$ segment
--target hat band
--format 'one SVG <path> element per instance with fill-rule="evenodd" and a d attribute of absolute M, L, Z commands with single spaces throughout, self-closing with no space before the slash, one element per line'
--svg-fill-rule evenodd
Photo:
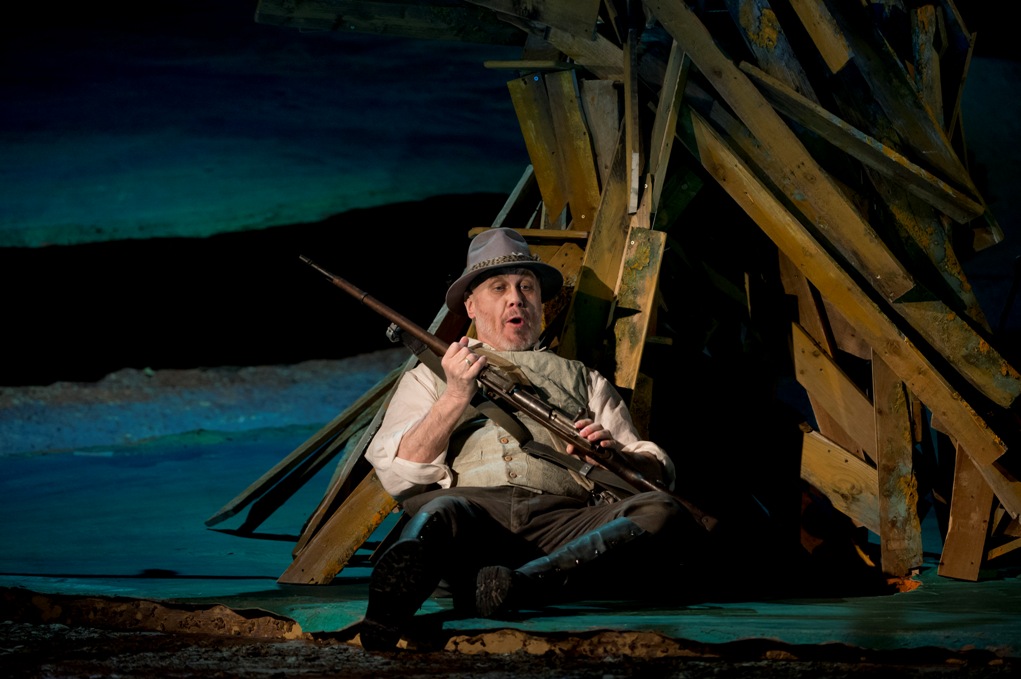
<path fill-rule="evenodd" d="M 481 261 L 472 266 L 469 272 L 473 272 L 477 270 L 506 263 L 521 262 L 534 262 L 539 261 L 538 255 L 527 255 L 518 253 L 514 253 L 498 257 Z"/>

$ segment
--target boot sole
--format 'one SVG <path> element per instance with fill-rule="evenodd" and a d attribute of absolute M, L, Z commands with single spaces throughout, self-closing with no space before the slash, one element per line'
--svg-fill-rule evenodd
<path fill-rule="evenodd" d="M 370 577 L 368 605 L 365 618 L 358 629 L 363 648 L 372 651 L 393 650 L 410 620 L 437 586 L 439 579 L 438 571 L 426 553 L 426 547 L 417 541 L 397 542 L 377 563 Z"/>
<path fill-rule="evenodd" d="M 512 599 L 514 582 L 513 571 L 503 566 L 489 566 L 481 569 L 477 577 L 476 586 L 476 607 L 478 615 L 485 618 L 499 617 L 512 612 Z"/>

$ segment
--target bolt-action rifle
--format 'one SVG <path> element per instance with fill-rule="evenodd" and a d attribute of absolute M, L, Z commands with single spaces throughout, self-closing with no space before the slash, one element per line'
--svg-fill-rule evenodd
<path fill-rule="evenodd" d="M 638 489 L 665 492 L 676 498 L 707 531 L 712 531 L 718 520 L 707 514 L 688 500 L 671 491 L 658 481 L 647 478 L 636 469 L 616 450 L 595 445 L 579 434 L 574 424 L 581 416 L 573 417 L 530 392 L 499 368 L 490 364 L 484 367 L 477 378 L 487 399 L 501 401 L 529 417 L 606 468 Z M 409 334 L 438 356 L 445 355 L 449 344 L 339 276 L 334 275 L 305 256 L 299 254 L 300 260 L 319 272 L 334 284 Z"/>

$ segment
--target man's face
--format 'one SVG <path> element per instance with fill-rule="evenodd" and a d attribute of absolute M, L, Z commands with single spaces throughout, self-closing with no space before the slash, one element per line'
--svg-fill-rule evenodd
<path fill-rule="evenodd" d="M 477 286 L 468 297 L 465 303 L 468 316 L 474 320 L 478 339 L 497 350 L 504 351 L 520 351 L 530 349 L 537 341 L 541 332 L 542 310 L 541 290 L 537 279 L 531 272 L 493 275 Z"/>

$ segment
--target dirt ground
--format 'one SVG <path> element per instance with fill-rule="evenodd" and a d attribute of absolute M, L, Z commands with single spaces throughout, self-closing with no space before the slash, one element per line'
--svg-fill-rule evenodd
<path fill-rule="evenodd" d="M 5 621 L 0 624 L 0 653 L 6 678 L 14 679 L 44 677 L 253 677 L 257 676 L 317 678 L 322 677 L 378 678 L 400 674 L 405 678 L 442 676 L 499 678 L 527 676 L 560 678 L 645 676 L 650 677 L 838 677 L 879 676 L 918 677 L 1015 677 L 1019 664 L 980 653 L 973 655 L 914 652 L 894 654 L 866 653 L 852 649 L 787 648 L 759 643 L 728 649 L 723 657 L 710 650 L 693 648 L 649 634 L 605 633 L 586 638 L 546 639 L 504 631 L 450 640 L 466 650 L 399 651 L 385 654 L 370 654 L 353 643 L 327 638 L 308 638 L 289 640 L 197 634 L 122 631 Z M 519 646 L 518 650 L 503 652 L 489 650 L 489 646 Z"/>
<path fill-rule="evenodd" d="M 1021 659 L 998 657 L 987 651 L 954 652 L 932 648 L 898 651 L 870 651 L 843 645 L 795 646 L 767 640 L 752 640 L 716 645 L 699 644 L 648 632 L 605 631 L 579 635 L 537 635 L 511 629 L 422 635 L 414 645 L 388 653 L 368 653 L 360 647 L 356 627 L 330 634 L 305 634 L 286 618 L 218 606 L 204 607 L 163 604 L 151 601 L 97 597 L 50 596 L 12 588 L 0 596 L 0 666 L 8 679 L 92 677 L 269 677 L 311 679 L 342 676 L 354 679 L 401 675 L 407 679 L 418 677 L 573 677 L 755 677 L 770 678 L 887 676 L 910 677 L 1009 677 L 1021 669 Z"/>

